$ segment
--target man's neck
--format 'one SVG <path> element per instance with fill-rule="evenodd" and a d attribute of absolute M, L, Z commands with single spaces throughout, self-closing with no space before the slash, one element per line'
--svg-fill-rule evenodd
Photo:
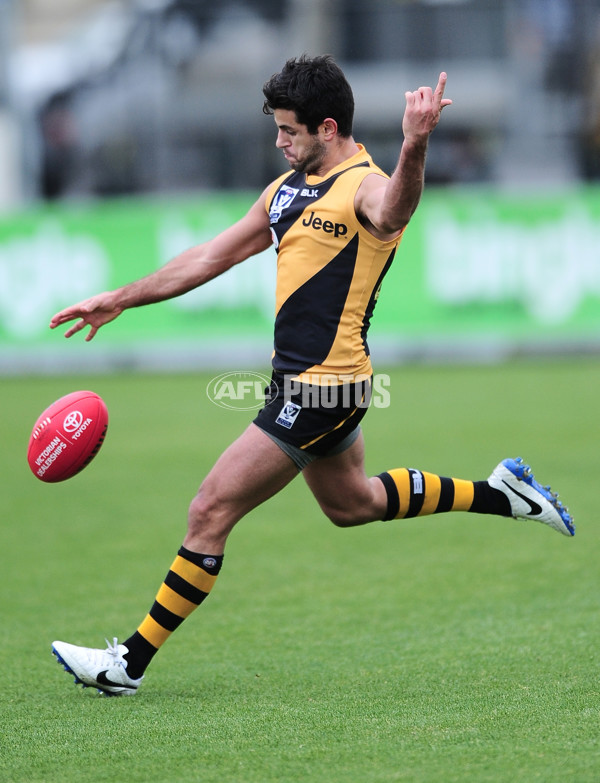
<path fill-rule="evenodd" d="M 328 153 L 318 171 L 312 173 L 311 176 L 323 177 L 342 163 L 355 155 L 361 150 L 352 137 L 341 139 L 338 137 L 337 141 L 331 144 L 328 148 Z"/>

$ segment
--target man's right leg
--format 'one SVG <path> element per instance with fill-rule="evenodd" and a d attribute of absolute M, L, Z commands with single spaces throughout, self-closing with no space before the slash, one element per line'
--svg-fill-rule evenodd
<path fill-rule="evenodd" d="M 326 515 L 339 527 L 350 527 L 380 520 L 405 519 L 451 511 L 465 511 L 541 521 L 566 536 L 574 536 L 575 530 L 572 517 L 550 488 L 541 486 L 534 478 L 529 467 L 520 459 L 505 459 L 495 469 L 487 481 L 474 481 L 440 476 L 414 469 L 396 468 L 374 477 L 367 477 L 364 467 L 364 441 L 362 433 L 349 448 L 334 456 L 324 458 L 306 467 L 303 472 L 304 478 Z"/>
<path fill-rule="evenodd" d="M 110 695 L 134 694 L 153 656 L 176 628 L 203 602 L 211 590 L 221 567 L 227 537 L 239 519 L 283 488 L 298 474 L 298 470 L 289 457 L 255 425 L 251 426 L 223 453 L 201 486 L 189 509 L 187 535 L 157 594 L 151 609 L 135 632 L 120 646 L 116 641 L 105 650 L 80 647 L 57 641 L 53 643 L 53 652 L 69 672 L 85 686 L 93 686 Z"/>

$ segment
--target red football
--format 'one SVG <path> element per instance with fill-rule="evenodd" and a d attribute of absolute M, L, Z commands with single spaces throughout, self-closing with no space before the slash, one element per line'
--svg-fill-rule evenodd
<path fill-rule="evenodd" d="M 34 426 L 29 442 L 27 457 L 30 468 L 36 477 L 45 482 L 52 483 L 59 482 L 72 477 L 86 467 L 98 452 L 103 442 L 108 426 L 108 412 L 104 401 L 92 391 L 76 391 L 62 397 L 49 406 L 39 417 Z"/>

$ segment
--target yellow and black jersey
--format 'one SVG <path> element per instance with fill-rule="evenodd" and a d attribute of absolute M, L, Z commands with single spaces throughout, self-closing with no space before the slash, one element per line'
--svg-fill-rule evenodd
<path fill-rule="evenodd" d="M 275 322 L 273 367 L 276 372 L 296 377 L 300 382 L 333 385 L 363 378 L 372 373 L 366 337 L 370 321 L 383 278 L 391 264 L 400 239 L 384 242 L 377 239 L 363 227 L 356 216 L 354 203 L 357 190 L 365 177 L 374 172 L 386 176 L 374 163 L 364 148 L 360 145 L 360 151 L 322 177 L 295 172 L 283 175 L 275 181 L 267 195 L 266 204 L 277 255 L 276 316 Z"/>

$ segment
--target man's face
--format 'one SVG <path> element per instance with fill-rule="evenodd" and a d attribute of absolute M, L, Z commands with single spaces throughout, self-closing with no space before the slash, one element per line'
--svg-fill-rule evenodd
<path fill-rule="evenodd" d="M 313 135 L 309 133 L 306 126 L 298 123 L 295 112 L 290 110 L 274 109 L 274 116 L 275 122 L 278 128 L 278 133 L 276 143 L 277 148 L 282 150 L 287 161 L 293 170 L 310 174 L 318 173 L 327 151 L 325 143 L 321 139 L 319 133 Z"/>

